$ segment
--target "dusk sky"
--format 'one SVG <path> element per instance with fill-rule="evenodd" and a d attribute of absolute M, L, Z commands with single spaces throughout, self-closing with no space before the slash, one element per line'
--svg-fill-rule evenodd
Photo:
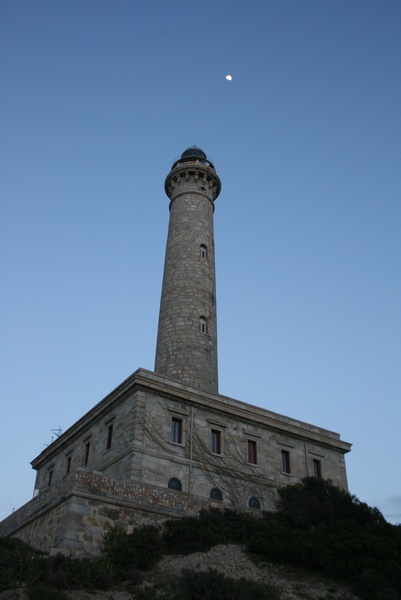
<path fill-rule="evenodd" d="M 35 476 L 30 463 L 56 435 L 56 428 L 64 431 L 140 366 L 153 371 L 159 306 L 169 213 L 163 182 L 173 163 L 189 145 L 198 144 L 214 164 L 223 187 L 215 207 L 215 225 L 220 393 L 337 432 L 353 447 L 346 460 L 350 493 L 380 510 L 392 524 L 401 520 L 401 0 L 219 0 L 194 3 L 178 0 L 0 0 L 1 135 L 1 321 L 0 520 L 32 498 Z"/>

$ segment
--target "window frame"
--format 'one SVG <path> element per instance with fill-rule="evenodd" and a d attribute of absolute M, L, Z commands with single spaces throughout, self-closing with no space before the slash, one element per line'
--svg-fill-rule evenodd
<path fill-rule="evenodd" d="M 251 496 L 248 500 L 248 508 L 254 510 L 261 510 L 261 503 L 260 499 L 256 496 Z"/>
<path fill-rule="evenodd" d="M 179 417 L 173 416 L 172 415 L 171 422 L 170 439 L 171 443 L 179 445 L 183 445 L 183 419 Z"/>
<path fill-rule="evenodd" d="M 215 428 L 211 428 L 210 437 L 210 443 L 211 453 L 215 455 L 222 455 L 222 434 L 221 430 Z"/>
<path fill-rule="evenodd" d="M 112 448 L 113 442 L 114 425 L 114 421 L 107 424 L 107 434 L 106 447 L 106 451 L 110 450 Z"/>
<path fill-rule="evenodd" d="M 201 316 L 199 319 L 199 333 L 204 334 L 202 335 L 207 335 L 208 331 L 208 322 L 206 317 L 205 316 Z"/>
<path fill-rule="evenodd" d="M 290 454 L 289 450 L 281 449 L 281 472 L 288 475 L 291 474 L 291 461 Z"/>
<path fill-rule="evenodd" d="M 257 441 L 248 438 L 247 443 L 247 449 L 248 463 L 253 465 L 257 465 L 258 463 Z"/>
<path fill-rule="evenodd" d="M 322 479 L 322 464 L 321 460 L 313 458 L 312 460 L 313 470 L 313 475 L 315 478 Z"/>
<path fill-rule="evenodd" d="M 173 477 L 169 479 L 168 484 L 168 489 L 183 492 L 182 481 L 176 477 Z"/>
<path fill-rule="evenodd" d="M 209 498 L 213 501 L 217 501 L 222 502 L 223 500 L 223 492 L 219 489 L 221 488 L 214 487 L 210 490 L 209 494 Z"/>
<path fill-rule="evenodd" d="M 87 467 L 89 463 L 90 450 L 91 444 L 91 440 L 89 439 L 84 441 L 84 447 L 83 466 L 86 467 Z"/>

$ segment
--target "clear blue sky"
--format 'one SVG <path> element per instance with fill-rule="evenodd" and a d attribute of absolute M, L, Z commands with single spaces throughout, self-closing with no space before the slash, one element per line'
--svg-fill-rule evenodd
<path fill-rule="evenodd" d="M 342 433 L 342 439 L 354 444 L 347 461 L 350 492 L 379 509 L 393 522 L 401 522 L 401 201 L 401 2 L 397 0 L 265 0 L 204 2 L 113 0 L 2 0 L 0 4 L 1 118 L 1 324 L 0 519 L 30 499 L 35 485 L 30 462 L 50 442 L 53 428 L 66 429 L 138 367 L 153 369 L 164 254 L 169 214 L 163 181 L 173 162 L 187 146 L 197 143 L 214 163 L 223 185 L 215 210 L 220 393 Z"/>

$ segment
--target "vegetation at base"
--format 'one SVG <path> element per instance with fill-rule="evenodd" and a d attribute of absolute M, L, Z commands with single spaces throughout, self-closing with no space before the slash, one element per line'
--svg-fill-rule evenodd
<path fill-rule="evenodd" d="M 118 578 L 123 577 L 126 572 L 131 569 L 150 570 L 163 555 L 164 548 L 164 544 L 161 532 L 157 527 L 151 526 L 143 526 L 136 529 L 130 534 L 125 533 L 122 528 L 117 526 L 108 529 L 103 536 L 102 545 L 102 553 L 112 567 Z"/>
<path fill-rule="evenodd" d="M 201 510 L 199 516 L 193 517 L 188 517 L 178 520 L 173 520 L 165 522 L 164 538 L 167 553 L 188 554 L 210 550 L 212 546 L 220 544 L 240 544 L 247 545 L 250 540 L 250 534 L 260 526 L 260 519 L 249 513 L 237 512 L 227 509 L 223 513 L 220 509 Z"/>
<path fill-rule="evenodd" d="M 217 600 L 215 599 L 224 600 L 280 600 L 280 594 L 276 588 L 251 581 L 244 578 L 236 579 L 229 578 L 220 573 L 215 570 L 210 570 L 207 572 L 196 572 L 184 571 L 181 577 L 174 585 L 175 590 L 172 596 L 170 596 L 171 600 Z"/>
<path fill-rule="evenodd" d="M 246 546 L 251 554 L 259 560 L 280 562 L 316 570 L 328 576 L 349 582 L 357 595 L 366 600 L 398 600 L 401 596 L 401 527 L 388 524 L 378 510 L 360 501 L 354 496 L 336 487 L 329 481 L 313 478 L 305 478 L 301 483 L 279 489 L 278 511 L 265 513 L 260 517 L 227 510 L 223 513 L 217 510 L 204 511 L 197 517 L 190 517 L 177 521 L 169 521 L 166 525 L 165 539 L 168 550 L 186 554 L 208 548 L 219 543 L 239 543 Z"/>
<path fill-rule="evenodd" d="M 84 558 L 80 559 L 69 557 L 59 554 L 55 556 L 48 556 L 34 549 L 17 538 L 0 538 L 0 592 L 23 585 L 27 586 L 30 600 L 62 600 L 66 597 L 61 590 L 80 588 L 91 589 L 109 589 L 114 583 L 110 566 L 104 558 L 92 559 Z"/>
<path fill-rule="evenodd" d="M 247 547 L 250 554 L 260 561 L 271 561 L 310 569 L 350 583 L 355 593 L 364 600 L 395 600 L 401 598 L 401 527 L 388 524 L 378 510 L 370 507 L 327 481 L 308 477 L 300 483 L 279 490 L 278 510 L 259 515 L 216 509 L 201 512 L 198 517 L 189 517 L 167 522 L 162 533 L 157 527 L 143 526 L 128 534 L 118 527 L 110 528 L 103 536 L 102 555 L 95 559 L 76 559 L 60 555 L 48 557 L 14 538 L 0 538 L 0 592 L 24 584 L 28 586 L 30 600 L 65 600 L 64 590 L 76 588 L 93 589 L 109 589 L 125 583 L 138 599 L 148 600 L 155 593 L 151 589 L 138 587 L 143 578 L 142 572 L 151 569 L 164 553 L 185 554 L 207 550 L 217 544 L 236 543 Z M 160 600 L 193 600 L 214 598 L 212 590 L 219 589 L 219 599 L 242 600 L 247 598 L 275 600 L 279 597 L 275 589 L 241 580 L 231 580 L 214 571 L 207 573 L 185 573 L 171 580 L 167 588 L 158 591 Z"/>
<path fill-rule="evenodd" d="M 40 583 L 31 585 L 28 590 L 28 596 L 29 600 L 68 600 L 66 593 L 62 590 L 55 589 L 55 588 L 44 583 Z"/>
<path fill-rule="evenodd" d="M 15 538 L 0 538 L 0 592 L 15 586 L 15 582 L 25 582 L 25 577 L 26 567 L 33 558 L 42 554 L 20 540 Z"/>

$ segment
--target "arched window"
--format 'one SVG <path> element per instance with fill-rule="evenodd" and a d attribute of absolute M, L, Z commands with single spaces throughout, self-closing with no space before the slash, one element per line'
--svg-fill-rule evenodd
<path fill-rule="evenodd" d="M 214 500 L 218 500 L 221 501 L 223 500 L 223 496 L 222 491 L 218 488 L 212 488 L 210 492 L 210 498 Z"/>
<path fill-rule="evenodd" d="M 179 491 L 182 491 L 182 485 L 181 481 L 177 478 L 174 477 L 170 479 L 168 483 L 168 488 L 171 489 Z"/>
<path fill-rule="evenodd" d="M 207 258 L 207 246 L 205 244 L 201 244 L 200 247 L 200 257 L 203 258 Z"/>
<path fill-rule="evenodd" d="M 249 508 L 261 510 L 261 505 L 260 501 L 256 496 L 255 498 L 254 496 L 249 498 L 248 505 Z"/>
<path fill-rule="evenodd" d="M 199 331 L 202 333 L 206 334 L 207 332 L 207 319 L 204 317 L 200 317 L 199 322 Z"/>

